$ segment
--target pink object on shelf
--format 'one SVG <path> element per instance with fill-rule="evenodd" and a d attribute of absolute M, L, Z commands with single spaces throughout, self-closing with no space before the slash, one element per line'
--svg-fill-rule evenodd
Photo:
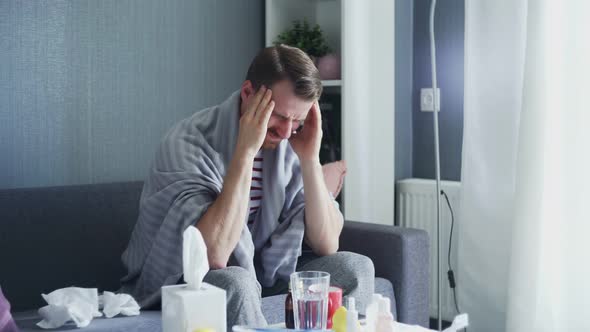
<path fill-rule="evenodd" d="M 332 53 L 322 57 L 317 60 L 317 66 L 322 80 L 336 80 L 341 78 L 341 63 L 340 56 Z"/>

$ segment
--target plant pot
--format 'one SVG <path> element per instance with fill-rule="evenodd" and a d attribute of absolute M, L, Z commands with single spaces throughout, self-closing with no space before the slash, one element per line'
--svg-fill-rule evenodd
<path fill-rule="evenodd" d="M 340 56 L 334 53 L 332 53 L 322 57 L 317 60 L 317 67 L 319 71 L 322 80 L 336 80 L 341 79 L 341 63 Z"/>

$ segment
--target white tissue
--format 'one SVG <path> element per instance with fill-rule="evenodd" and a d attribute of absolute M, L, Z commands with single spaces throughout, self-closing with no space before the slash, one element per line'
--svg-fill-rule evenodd
<path fill-rule="evenodd" d="M 190 226 L 183 232 L 183 271 L 186 284 L 169 285 L 161 287 L 162 297 L 162 332 L 178 332 L 193 331 L 201 329 L 209 329 L 219 332 L 226 332 L 226 291 L 202 281 L 209 270 L 206 245 L 201 234 L 195 226 Z"/>
<path fill-rule="evenodd" d="M 444 332 L 453 332 L 461 330 L 467 327 L 469 324 L 468 314 L 464 313 L 463 314 L 457 315 L 454 319 L 451 325 L 451 326 L 444 330 Z"/>
<path fill-rule="evenodd" d="M 59 328 L 71 320 L 79 328 L 88 326 L 93 318 L 104 316 L 99 310 L 99 302 L 107 319 L 120 314 L 128 316 L 139 315 L 140 308 L 136 301 L 129 294 L 115 294 L 111 292 L 105 292 L 99 298 L 97 289 L 82 288 L 74 287 L 69 287 L 56 290 L 47 295 L 42 293 L 42 296 L 48 304 L 48 305 L 39 309 L 39 313 L 43 320 L 36 324 L 43 329 Z"/>
<path fill-rule="evenodd" d="M 207 256 L 207 249 L 203 238 L 199 230 L 195 226 L 190 226 L 183 232 L 183 267 L 184 279 L 187 284 L 189 289 L 198 290 L 201 288 L 202 281 L 209 270 L 209 264 Z"/>
<path fill-rule="evenodd" d="M 104 314 L 107 318 L 111 318 L 119 314 L 126 316 L 136 316 L 140 314 L 140 307 L 133 297 L 127 294 L 116 294 L 111 292 L 105 291 L 99 298 L 99 303 L 102 308 Z"/>
<path fill-rule="evenodd" d="M 98 310 L 98 294 L 97 289 L 89 289 L 72 287 L 55 290 L 49 294 L 42 294 L 42 296 L 48 304 L 48 305 L 38 310 L 43 320 L 37 324 L 39 327 L 47 329 L 60 327 L 70 320 L 74 322 L 77 327 L 84 327 L 88 325 L 93 318 L 103 316 Z"/>

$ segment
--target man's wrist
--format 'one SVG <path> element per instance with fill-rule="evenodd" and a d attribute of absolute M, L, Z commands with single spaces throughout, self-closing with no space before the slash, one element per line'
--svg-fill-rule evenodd
<path fill-rule="evenodd" d="M 253 165 L 255 156 L 257 154 L 253 154 L 246 152 L 248 151 L 240 151 L 236 150 L 234 153 L 230 166 L 230 168 L 236 169 L 242 169 L 246 170 L 247 169 L 252 170 Z"/>
<path fill-rule="evenodd" d="M 234 153 L 234 157 L 233 158 L 239 161 L 244 162 L 253 161 L 255 157 L 258 152 L 252 149 L 244 148 L 237 147 Z"/>
<path fill-rule="evenodd" d="M 319 158 L 312 158 L 310 159 L 300 159 L 300 163 L 302 170 L 303 171 L 316 169 L 321 170 L 321 164 Z"/>

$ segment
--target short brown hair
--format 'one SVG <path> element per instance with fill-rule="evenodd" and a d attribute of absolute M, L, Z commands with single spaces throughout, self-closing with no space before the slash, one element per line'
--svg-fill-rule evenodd
<path fill-rule="evenodd" d="M 281 44 L 276 46 L 268 47 L 259 52 L 250 65 L 247 74 L 246 79 L 251 81 L 256 91 L 263 85 L 269 87 L 283 79 L 287 79 L 294 84 L 295 95 L 307 101 L 319 99 L 322 92 L 322 85 L 318 70 L 308 55 L 298 48 Z"/>

